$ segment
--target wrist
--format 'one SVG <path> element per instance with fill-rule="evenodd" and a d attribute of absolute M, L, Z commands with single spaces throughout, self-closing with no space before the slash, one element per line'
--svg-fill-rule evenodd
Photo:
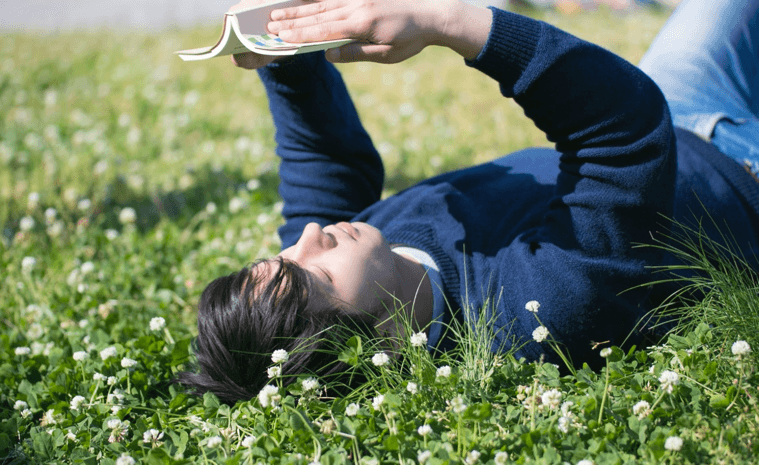
<path fill-rule="evenodd" d="M 464 3 L 459 0 L 435 0 L 437 14 L 434 15 L 436 19 L 435 31 L 430 44 L 447 47 L 458 53 L 467 60 L 475 60 L 487 41 L 492 24 L 492 11 L 486 8 Z"/>

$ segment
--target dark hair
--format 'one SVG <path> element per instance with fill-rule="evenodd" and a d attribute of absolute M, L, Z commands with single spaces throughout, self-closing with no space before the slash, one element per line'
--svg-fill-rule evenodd
<path fill-rule="evenodd" d="M 312 288 L 310 275 L 296 264 L 278 257 L 279 269 L 266 283 L 266 260 L 260 260 L 236 273 L 217 278 L 208 285 L 201 295 L 198 313 L 198 336 L 192 344 L 199 370 L 179 373 L 174 379 L 199 395 L 211 391 L 222 401 L 230 405 L 239 400 L 251 400 L 269 381 L 266 371 L 272 364 L 271 357 L 273 350 L 284 349 L 290 354 L 289 360 L 282 365 L 282 376 L 285 385 L 295 380 L 297 374 L 308 373 L 328 380 L 348 371 L 348 365 L 337 360 L 335 344 L 347 337 L 346 333 L 374 334 L 374 318 L 359 312 L 347 312 L 338 305 L 325 308 L 306 310 Z"/>

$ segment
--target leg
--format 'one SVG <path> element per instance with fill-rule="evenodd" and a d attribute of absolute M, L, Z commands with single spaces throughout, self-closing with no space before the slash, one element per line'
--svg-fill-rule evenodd
<path fill-rule="evenodd" d="M 662 89 L 670 105 L 675 125 L 687 129 L 712 142 L 724 153 L 741 162 L 751 154 L 759 162 L 759 0 L 685 0 L 668 21 L 639 65 Z"/>

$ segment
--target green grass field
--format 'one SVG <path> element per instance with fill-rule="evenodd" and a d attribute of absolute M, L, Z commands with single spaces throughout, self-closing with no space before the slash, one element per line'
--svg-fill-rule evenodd
<path fill-rule="evenodd" d="M 584 369 L 563 378 L 551 364 L 529 364 L 481 351 L 478 335 L 462 329 L 462 357 L 437 360 L 407 343 L 401 350 L 417 366 L 376 367 L 369 361 L 374 353 L 369 340 L 344 350 L 372 382 L 346 399 L 320 398 L 316 390 L 261 402 L 258 398 L 229 408 L 210 395 L 198 400 L 166 382 L 190 360 L 188 346 L 195 332 L 195 305 L 206 282 L 280 250 L 276 230 L 281 223 L 272 122 L 258 75 L 235 68 L 224 58 L 185 64 L 171 52 L 216 41 L 217 26 L 152 34 L 94 31 L 50 35 L 0 34 L 0 287 L 0 462 L 5 463 L 196 463 L 369 464 L 580 463 L 749 463 L 759 451 L 756 358 L 732 355 L 729 347 L 740 337 L 754 343 L 747 333 L 727 341 L 703 324 L 653 350 L 610 354 L 607 370 L 597 373 Z M 340 66 L 362 119 L 387 164 L 387 196 L 433 174 L 482 162 L 517 149 L 549 144 L 515 104 L 500 97 L 496 83 L 468 67 L 450 51 L 431 49 L 400 65 L 357 64 Z M 545 12 L 531 14 L 612 50 L 636 64 L 666 18 L 666 12 L 637 11 L 623 16 L 604 10 L 567 17 Z"/>

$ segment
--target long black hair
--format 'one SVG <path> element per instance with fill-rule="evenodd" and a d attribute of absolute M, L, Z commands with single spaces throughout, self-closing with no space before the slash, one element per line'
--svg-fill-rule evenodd
<path fill-rule="evenodd" d="M 293 262 L 278 257 L 279 268 L 270 278 L 266 272 L 268 265 L 267 260 L 261 260 L 235 273 L 217 278 L 208 285 L 201 295 L 198 313 L 198 336 L 191 345 L 198 362 L 192 371 L 181 372 L 174 379 L 199 395 L 211 391 L 222 401 L 231 405 L 237 401 L 252 399 L 269 381 L 266 368 L 272 366 L 271 355 L 276 349 L 285 349 L 290 355 L 289 360 L 281 366 L 284 386 L 295 380 L 296 375 L 303 373 L 313 374 L 323 379 L 338 379 L 348 371 L 348 365 L 337 360 L 336 344 L 343 342 L 344 338 L 353 333 L 374 334 L 374 318 L 360 312 L 348 312 L 339 305 L 307 310 L 309 296 L 313 288 L 309 273 Z"/>

